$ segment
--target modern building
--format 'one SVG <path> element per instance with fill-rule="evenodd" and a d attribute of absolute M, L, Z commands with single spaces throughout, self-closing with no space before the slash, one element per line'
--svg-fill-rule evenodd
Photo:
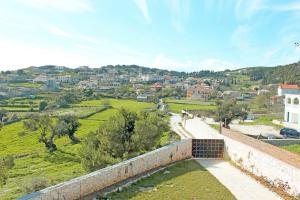
<path fill-rule="evenodd" d="M 287 123 L 300 126 L 300 107 L 299 102 L 300 98 L 300 94 L 296 95 L 297 94 L 286 94 L 285 97 L 285 103 L 284 101 L 285 106 L 284 121 Z"/>
<path fill-rule="evenodd" d="M 300 87 L 298 85 L 294 84 L 280 84 L 278 87 L 278 96 L 283 96 L 287 94 L 300 94 Z"/>

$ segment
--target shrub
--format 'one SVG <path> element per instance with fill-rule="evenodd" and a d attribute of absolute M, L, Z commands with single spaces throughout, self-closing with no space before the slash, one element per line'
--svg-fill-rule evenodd
<path fill-rule="evenodd" d="M 49 182 L 47 178 L 43 177 L 35 177 L 29 180 L 24 181 L 24 183 L 22 185 L 22 191 L 25 193 L 30 193 L 38 191 L 45 188 L 49 186 Z"/>

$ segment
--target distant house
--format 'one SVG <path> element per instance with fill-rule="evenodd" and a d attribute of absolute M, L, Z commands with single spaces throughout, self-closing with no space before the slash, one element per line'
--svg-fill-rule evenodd
<path fill-rule="evenodd" d="M 286 94 L 285 97 L 285 111 L 284 118 L 285 122 L 299 126 L 300 126 L 300 103 L 299 105 L 300 98 L 300 94 Z"/>
<path fill-rule="evenodd" d="M 203 99 L 207 100 L 212 94 L 214 90 L 213 89 L 211 86 L 208 86 L 204 84 L 199 84 L 192 86 L 187 89 L 187 96 L 186 94 L 187 99 Z"/>
<path fill-rule="evenodd" d="M 265 95 L 270 93 L 270 90 L 262 89 L 257 91 L 257 95 Z"/>
<path fill-rule="evenodd" d="M 162 89 L 163 87 L 163 85 L 161 83 L 157 82 L 158 83 L 154 83 L 154 84 L 150 86 L 151 90 L 156 91 L 158 91 Z"/>
<path fill-rule="evenodd" d="M 226 90 L 228 91 L 225 91 L 222 93 L 222 97 L 225 98 L 229 98 L 234 99 L 240 96 L 240 92 L 238 91 Z"/>
<path fill-rule="evenodd" d="M 300 87 L 298 85 L 294 84 L 280 84 L 278 87 L 278 96 L 285 96 L 287 94 L 300 94 Z"/>
<path fill-rule="evenodd" d="M 37 77 L 33 79 L 33 83 L 46 83 L 48 81 L 48 77 L 45 75 L 38 75 Z"/>
<path fill-rule="evenodd" d="M 137 101 L 142 102 L 151 102 L 153 100 L 153 96 L 151 96 L 147 94 L 141 94 L 136 97 Z"/>
<path fill-rule="evenodd" d="M 63 83 L 70 83 L 74 80 L 73 79 L 71 75 L 65 75 L 63 76 L 57 76 L 56 79 L 58 82 Z"/>

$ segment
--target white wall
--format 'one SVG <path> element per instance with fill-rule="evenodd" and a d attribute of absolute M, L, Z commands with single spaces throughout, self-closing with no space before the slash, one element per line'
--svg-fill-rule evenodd
<path fill-rule="evenodd" d="M 30 195 L 32 196 L 23 197 L 23 199 L 46 200 L 59 199 L 78 199 L 83 197 L 89 194 L 97 191 L 133 176 L 141 174 L 148 171 L 171 163 L 177 161 L 192 157 L 191 156 L 192 148 L 192 144 L 191 139 L 185 139 L 142 155 L 117 164 L 74 179 L 45 189 Z"/>
<path fill-rule="evenodd" d="M 250 172 L 258 176 L 261 176 L 268 180 L 276 185 L 281 184 L 286 185 L 286 192 L 296 196 L 300 195 L 300 169 L 278 159 L 264 152 L 238 141 L 225 136 L 224 135 L 226 153 L 228 157 L 238 165 Z"/>

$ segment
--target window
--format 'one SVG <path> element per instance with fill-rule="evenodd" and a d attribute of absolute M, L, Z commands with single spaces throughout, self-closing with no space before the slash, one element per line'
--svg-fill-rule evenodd
<path fill-rule="evenodd" d="M 296 98 L 293 100 L 293 104 L 298 105 L 299 105 L 299 100 L 300 99 Z"/>
<path fill-rule="evenodd" d="M 291 98 L 288 98 L 287 100 L 287 104 L 291 104 Z"/>

